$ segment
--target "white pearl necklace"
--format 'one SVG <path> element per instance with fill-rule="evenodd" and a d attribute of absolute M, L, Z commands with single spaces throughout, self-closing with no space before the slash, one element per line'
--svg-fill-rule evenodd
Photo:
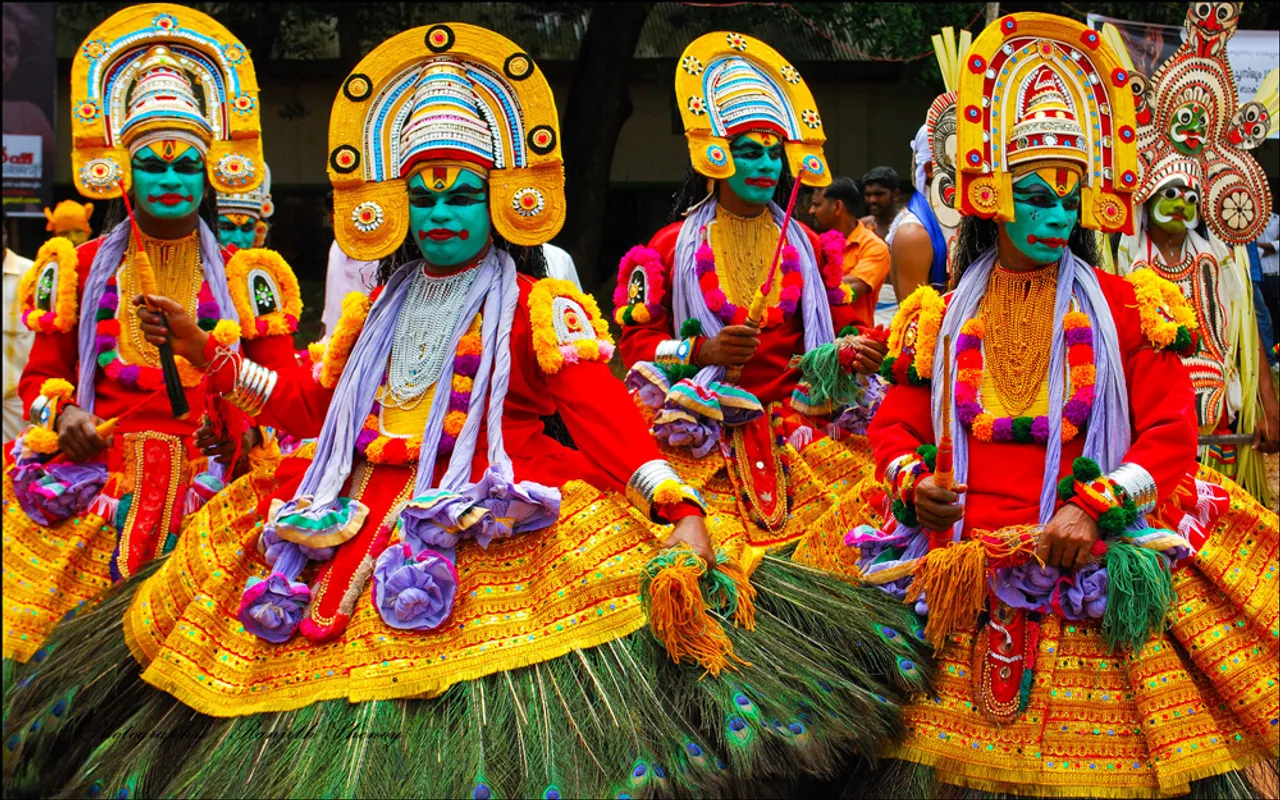
<path fill-rule="evenodd" d="M 444 277 L 432 276 L 421 268 L 414 277 L 397 320 L 388 371 L 387 385 L 381 400 L 382 406 L 408 410 L 417 406 L 429 388 L 437 382 L 444 360 L 454 354 L 448 349 L 465 298 L 477 274 L 475 267 Z"/>

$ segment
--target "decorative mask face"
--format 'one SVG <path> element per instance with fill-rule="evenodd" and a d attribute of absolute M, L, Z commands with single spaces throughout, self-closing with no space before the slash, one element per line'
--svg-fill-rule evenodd
<path fill-rule="evenodd" d="M 735 171 L 726 181 L 735 195 L 745 202 L 757 205 L 766 205 L 772 198 L 781 175 L 784 154 L 783 141 L 772 133 L 750 132 L 736 136 L 729 145 Z"/>
<path fill-rule="evenodd" d="M 1196 101 L 1189 101 L 1176 108 L 1170 120 L 1170 140 L 1175 149 L 1185 155 L 1199 155 L 1203 150 L 1208 130 L 1208 112 L 1202 104 Z"/>
<path fill-rule="evenodd" d="M 1073 170 L 1049 167 L 1025 175 L 1016 181 L 1013 188 L 1014 220 L 1005 224 L 1005 231 L 1016 248 L 1033 263 L 1043 265 L 1055 263 L 1067 249 L 1071 234 L 1078 221 L 1081 202 L 1081 192 L 1078 173 Z"/>
<path fill-rule="evenodd" d="M 1189 186 L 1183 179 L 1179 178 L 1171 181 L 1160 188 L 1148 201 L 1148 209 L 1153 225 L 1170 234 L 1181 234 L 1198 224 L 1198 212 L 1199 192 Z"/>
<path fill-rule="evenodd" d="M 179 219 L 196 213 L 203 197 L 205 184 L 205 159 L 199 151 L 184 141 L 165 140 L 152 143 L 138 151 L 131 160 L 133 191 L 137 204 L 151 216 L 158 219 Z"/>
<path fill-rule="evenodd" d="M 234 246 L 240 249 L 247 249 L 255 246 L 255 219 L 248 214 L 236 213 L 225 213 L 218 216 L 217 230 L 219 242 L 225 247 Z"/>
<path fill-rule="evenodd" d="M 487 180 L 471 168 L 460 166 L 428 166 L 417 172 L 409 181 L 409 199 L 410 233 L 426 261 L 436 267 L 454 267 L 472 260 L 484 249 L 490 238 L 491 223 L 489 215 Z"/>

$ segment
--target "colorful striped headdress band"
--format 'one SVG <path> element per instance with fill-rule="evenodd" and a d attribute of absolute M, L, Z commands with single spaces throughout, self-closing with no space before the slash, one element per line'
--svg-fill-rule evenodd
<path fill-rule="evenodd" d="M 801 181 L 810 186 L 826 186 L 831 180 L 823 149 L 825 134 L 813 97 L 797 70 L 767 44 L 739 33 L 715 32 L 699 37 L 685 49 L 675 76 L 676 91 L 692 164 L 701 175 L 717 179 L 727 178 L 735 172 L 729 145 L 731 138 L 748 131 L 766 131 L 782 137 L 792 176 L 805 170 Z"/>
<path fill-rule="evenodd" d="M 1044 65 L 1021 88 L 1019 106 L 1022 110 L 1013 128 L 1006 159 L 1016 175 L 1048 159 L 1077 165 L 1082 169 L 1087 168 L 1083 130 L 1053 70 Z"/>
<path fill-rule="evenodd" d="M 334 188 L 335 237 L 346 254 L 360 260 L 377 260 L 401 246 L 408 232 L 408 179 L 425 162 L 464 162 L 488 171 L 490 215 L 496 231 L 510 243 L 529 246 L 547 242 L 561 229 L 565 216 L 564 183 L 555 101 L 544 76 L 530 56 L 505 37 L 476 26 L 450 22 L 412 29 L 383 42 L 362 60 L 344 82 L 334 102 L 329 128 L 329 176 Z"/>
<path fill-rule="evenodd" d="M 97 26 L 86 38 L 71 62 L 71 120 L 73 178 L 80 193 L 93 198 L 114 198 L 132 186 L 130 158 L 138 150 L 157 141 L 183 141 L 196 147 L 205 157 L 207 173 L 215 192 L 240 193 L 256 189 L 264 177 L 256 79 L 248 50 L 225 27 L 201 12 L 168 3 L 146 3 L 126 7 Z"/>

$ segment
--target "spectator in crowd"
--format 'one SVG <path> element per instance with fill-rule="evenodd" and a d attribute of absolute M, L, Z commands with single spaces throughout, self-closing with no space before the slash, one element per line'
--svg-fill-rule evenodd
<path fill-rule="evenodd" d="M 845 237 L 843 260 L 844 281 L 853 288 L 855 295 L 852 305 L 855 310 L 855 326 L 869 326 L 875 323 L 877 301 L 890 273 L 890 256 L 888 247 L 855 215 L 860 189 L 852 178 L 838 176 L 827 187 L 816 189 L 812 196 L 810 211 L 820 231 L 837 230 Z"/>
<path fill-rule="evenodd" d="M 928 189 L 932 174 L 932 156 L 928 125 L 921 125 L 910 144 L 912 155 L 912 183 L 914 191 L 905 208 L 919 220 L 920 227 L 903 222 L 889 237 L 891 256 L 891 280 L 898 296 L 904 298 L 925 282 L 943 291 L 947 283 L 947 247 L 948 235 L 940 223 L 930 202 Z"/>
<path fill-rule="evenodd" d="M 871 169 L 862 178 L 863 199 L 866 205 L 867 215 L 860 220 L 882 240 L 887 240 L 890 230 L 902 208 L 900 200 L 900 179 L 895 170 L 886 166 L 879 166 Z"/>
<path fill-rule="evenodd" d="M 581 292 L 582 287 L 571 255 L 563 249 L 550 243 L 546 243 L 541 246 L 547 266 L 547 277 L 570 281 Z"/>
<path fill-rule="evenodd" d="M 4 339 L 3 368 L 3 441 L 8 442 L 17 437 L 23 426 L 23 405 L 18 393 L 19 380 L 27 362 L 34 335 L 26 327 L 21 318 L 21 303 L 18 290 L 22 276 L 32 266 L 33 262 L 16 254 L 8 248 L 7 214 L 2 224 L 4 253 L 3 270 L 3 335 Z"/>

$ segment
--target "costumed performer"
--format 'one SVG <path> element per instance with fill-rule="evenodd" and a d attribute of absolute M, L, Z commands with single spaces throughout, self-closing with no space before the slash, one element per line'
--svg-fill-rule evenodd
<path fill-rule="evenodd" d="M 822 148 L 825 137 L 816 105 L 799 72 L 764 42 L 738 33 L 715 32 L 699 37 L 685 49 L 674 79 L 691 160 L 689 174 L 674 209 L 682 218 L 659 231 L 647 245 L 634 247 L 622 258 L 615 297 L 615 319 L 623 327 L 620 348 L 636 403 L 678 472 L 703 492 L 704 499 L 726 524 L 715 528 L 718 543 L 739 552 L 748 571 L 764 552 L 796 540 L 826 512 L 837 506 L 836 498 L 863 477 L 872 466 L 864 432 L 883 387 L 873 375 L 885 351 L 882 343 L 853 329 L 872 334 L 874 301 L 857 306 L 841 270 L 845 241 L 837 230 L 818 237 L 781 207 L 793 193 L 792 176 L 813 187 L 831 183 Z M 835 516 L 830 526 L 834 535 L 848 530 Z"/>
<path fill-rule="evenodd" d="M 1196 319 L 1177 288 L 1146 269 L 1122 280 L 1091 266 L 1093 233 L 1132 230 L 1132 196 L 1139 186 L 1131 75 L 1095 30 L 1045 13 L 1019 13 L 998 19 L 977 38 L 964 61 L 957 96 L 959 232 L 956 290 L 945 298 L 925 288 L 909 299 L 893 326 L 885 371 L 896 378 L 869 433 L 886 493 L 882 527 L 860 526 L 846 540 L 859 555 L 856 577 L 914 605 L 940 658 L 936 698 L 912 704 L 905 712 L 909 735 L 892 755 L 910 763 L 912 791 L 928 796 L 940 790 L 931 781 L 1008 795 L 1150 797 L 1184 794 L 1202 779 L 1204 796 L 1240 796 L 1243 769 L 1277 757 L 1279 699 L 1277 518 L 1227 478 L 1195 463 L 1195 394 L 1177 352 L 1194 346 Z M 901 792 L 901 782 L 877 791 Z"/>
<path fill-rule="evenodd" d="M 137 225 L 119 212 L 104 236 L 76 247 L 61 237 L 46 242 L 20 287 L 24 321 L 36 337 L 19 390 L 31 424 L 6 458 L 3 492 L 4 545 L 3 656 L 8 661 L 42 657 L 41 647 L 53 626 L 172 546 L 185 519 L 223 485 L 216 471 L 206 471 L 205 453 L 189 439 L 204 412 L 222 407 L 200 389 L 201 373 L 180 358 L 168 376 L 158 349 L 144 338 L 142 316 L 156 316 L 138 304 L 162 301 L 211 330 L 221 319 L 246 328 L 244 350 L 265 364 L 294 364 L 291 336 L 300 308 L 297 284 L 288 266 L 271 251 L 245 251 L 228 264 L 199 208 L 211 191 L 252 191 L 262 174 L 256 82 L 248 51 L 221 25 L 204 14 L 171 4 L 144 4 L 116 13 L 92 31 L 74 57 L 72 75 L 73 174 L 79 192 L 94 199 L 111 199 L 129 191 Z M 248 425 L 240 415 L 231 415 L 235 433 L 237 441 Z"/>
<path fill-rule="evenodd" d="M 264 162 L 263 167 L 264 176 L 261 183 L 255 190 L 241 193 L 217 193 L 218 224 L 217 229 L 219 242 L 234 253 L 236 249 L 246 249 L 262 246 L 269 228 L 268 219 L 274 214 L 274 205 L 271 195 L 271 175 L 269 167 Z"/>
<path fill-rule="evenodd" d="M 1191 3 L 1184 23 L 1188 38 L 1148 80 L 1139 75 L 1133 82 L 1137 114 L 1140 182 L 1135 200 L 1142 203 L 1134 234 L 1121 237 L 1116 263 L 1122 276 L 1144 268 L 1177 285 L 1195 311 L 1201 347 L 1183 358 L 1195 390 L 1200 434 L 1207 436 L 1256 431 L 1253 445 L 1208 444 L 1201 447 L 1200 460 L 1235 480 L 1266 505 L 1275 508 L 1276 498 L 1260 454 L 1280 448 L 1277 429 L 1263 422 L 1280 414 L 1266 359 L 1265 346 L 1257 330 L 1245 245 L 1259 238 L 1271 213 L 1271 194 L 1263 169 L 1248 151 L 1263 143 L 1273 123 L 1261 102 L 1240 103 L 1225 46 L 1237 28 L 1241 3 Z M 1204 237 L 1196 230 L 1202 219 L 1208 228 Z"/>
<path fill-rule="evenodd" d="M 285 420 L 318 443 L 282 460 L 275 474 L 250 473 L 205 506 L 158 571 L 58 633 L 55 657 L 29 671 L 6 711 L 18 741 L 10 770 L 38 791 L 142 795 L 543 797 L 726 792 L 730 781 L 824 772 L 891 737 L 898 722 L 897 697 L 922 683 L 918 643 L 903 626 L 910 612 L 884 596 L 779 560 L 756 570 L 758 594 L 733 561 L 712 554 L 699 497 L 661 457 L 606 363 L 613 348 L 596 304 L 566 281 L 541 278 L 541 244 L 558 231 L 566 214 L 556 109 L 547 81 L 530 57 L 507 39 L 478 27 L 450 23 L 408 30 L 374 48 L 345 80 L 331 112 L 330 159 L 339 243 L 354 259 L 382 259 L 403 248 L 421 257 L 384 262 L 379 291 L 352 295 L 313 377 L 300 369 L 277 374 L 225 349 L 236 331 L 224 322 L 208 337 L 177 312 L 168 319 L 175 350 L 214 361 L 206 379 L 216 386 L 262 385 L 259 420 Z M 563 447 L 546 435 L 540 418 L 557 412 L 581 449 Z"/>
<path fill-rule="evenodd" d="M 52 236 L 66 238 L 74 247 L 83 244 L 90 238 L 91 232 L 90 220 L 94 206 L 92 202 L 80 203 L 73 200 L 65 200 L 58 203 L 52 211 L 46 207 L 43 211 L 47 221 L 46 230 L 52 232 Z"/>

